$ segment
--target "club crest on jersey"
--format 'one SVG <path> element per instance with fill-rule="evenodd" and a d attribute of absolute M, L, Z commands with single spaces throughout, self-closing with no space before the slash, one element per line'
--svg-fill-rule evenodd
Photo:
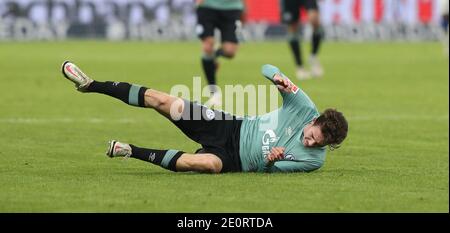
<path fill-rule="evenodd" d="M 211 120 L 215 118 L 215 114 L 213 110 L 209 109 L 207 109 L 206 112 L 206 119 L 207 117 L 210 121 Z"/>
<path fill-rule="evenodd" d="M 284 156 L 284 159 L 287 160 L 294 160 L 295 158 L 292 154 L 288 154 Z"/>

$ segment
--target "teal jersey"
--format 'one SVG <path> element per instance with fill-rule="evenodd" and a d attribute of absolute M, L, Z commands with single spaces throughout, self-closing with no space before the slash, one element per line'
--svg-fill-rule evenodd
<path fill-rule="evenodd" d="M 218 10 L 242 10 L 244 9 L 244 5 L 242 1 L 243 0 L 204 0 L 199 6 L 199 7 L 203 7 L 210 8 Z"/>
<path fill-rule="evenodd" d="M 292 83 L 292 93 L 280 92 L 283 98 L 283 103 L 282 107 L 275 111 L 260 116 L 252 117 L 245 117 L 241 126 L 240 135 L 240 156 L 243 172 L 297 172 L 301 171 L 306 172 L 318 169 L 324 164 L 326 147 L 305 147 L 302 142 L 303 136 L 303 131 L 306 125 L 311 122 L 320 115 L 316 107 L 309 97 L 300 89 Z M 276 162 L 271 165 L 267 165 L 267 159 L 272 147 L 285 147 L 284 159 Z M 281 73 L 276 67 L 266 64 L 263 68 L 263 74 L 273 82 L 272 78 L 275 73 Z M 282 76 L 287 79 L 284 75 Z"/>

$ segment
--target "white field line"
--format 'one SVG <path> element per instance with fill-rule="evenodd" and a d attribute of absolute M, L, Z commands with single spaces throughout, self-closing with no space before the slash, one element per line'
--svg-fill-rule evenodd
<path fill-rule="evenodd" d="M 0 124 L 52 124 L 59 123 L 63 124 L 70 123 L 100 124 L 104 123 L 125 124 L 134 124 L 139 123 L 154 122 L 150 117 L 144 120 L 133 118 L 123 118 L 119 119 L 105 118 L 23 118 L 17 117 L 19 118 L 0 118 Z M 401 121 L 405 120 L 414 121 L 433 121 L 431 122 L 440 121 L 449 121 L 449 115 L 436 115 L 438 116 L 430 115 L 423 116 L 405 115 L 387 115 L 385 116 L 361 116 L 347 117 L 348 121 L 353 122 L 381 121 Z M 163 117 L 161 116 L 154 116 L 157 117 Z"/>

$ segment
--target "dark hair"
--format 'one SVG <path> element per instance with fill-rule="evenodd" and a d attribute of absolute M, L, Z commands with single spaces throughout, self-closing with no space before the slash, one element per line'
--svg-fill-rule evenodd
<path fill-rule="evenodd" d="M 348 130 L 348 125 L 347 121 L 341 112 L 339 112 L 335 109 L 327 109 L 315 120 L 314 125 L 320 126 L 322 133 L 324 137 L 324 145 L 328 145 L 331 150 L 337 149 L 346 137 Z"/>

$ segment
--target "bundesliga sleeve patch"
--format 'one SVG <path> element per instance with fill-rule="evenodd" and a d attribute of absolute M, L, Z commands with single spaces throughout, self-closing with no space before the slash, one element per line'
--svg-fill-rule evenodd
<path fill-rule="evenodd" d="M 299 88 L 293 83 L 288 79 L 287 79 L 289 83 L 289 84 L 291 87 L 291 91 L 295 94 L 298 92 Z"/>

